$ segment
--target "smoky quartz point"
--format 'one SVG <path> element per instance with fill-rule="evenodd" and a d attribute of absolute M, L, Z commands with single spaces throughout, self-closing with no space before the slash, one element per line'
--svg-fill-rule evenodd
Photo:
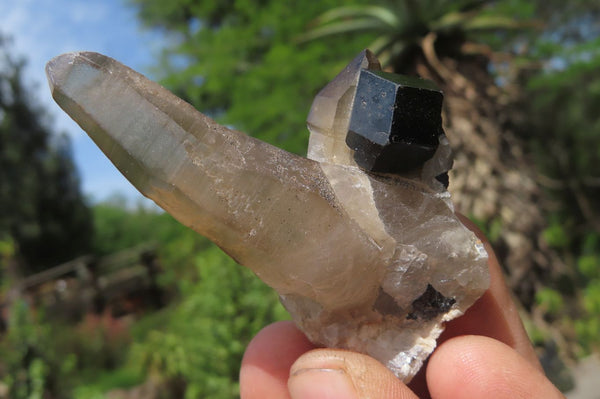
<path fill-rule="evenodd" d="M 362 52 L 316 96 L 307 120 L 310 133 L 308 158 L 294 155 L 235 130 L 220 125 L 154 82 L 112 59 L 97 53 L 83 52 L 65 54 L 50 60 L 46 69 L 52 94 L 57 103 L 82 127 L 134 186 L 181 222 L 215 242 L 241 265 L 248 267 L 275 290 L 301 330 L 317 345 L 355 350 L 375 357 L 406 382 L 411 379 L 434 349 L 445 322 L 463 314 L 490 285 L 486 253 L 481 242 L 456 218 L 449 194 L 440 179 L 453 165 L 449 142 L 441 132 L 439 115 L 440 91 L 383 74 L 376 58 L 368 51 Z M 382 96 L 372 81 L 379 81 L 396 96 L 386 114 L 388 139 L 379 140 L 371 119 L 360 120 L 355 108 L 363 93 Z M 374 161 L 367 164 L 362 144 L 346 145 L 359 137 L 380 147 Z"/>

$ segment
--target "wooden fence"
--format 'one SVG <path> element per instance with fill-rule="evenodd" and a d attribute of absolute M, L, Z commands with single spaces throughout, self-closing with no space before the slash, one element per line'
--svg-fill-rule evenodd
<path fill-rule="evenodd" d="M 86 255 L 27 277 L 18 282 L 11 290 L 10 298 L 23 297 L 35 309 L 44 309 L 50 317 L 74 321 L 89 312 L 99 313 L 108 310 L 115 316 L 136 312 L 148 307 L 158 307 L 162 305 L 163 297 L 156 280 L 160 269 L 157 259 L 155 245 L 143 245 L 103 257 L 97 257 Z"/>

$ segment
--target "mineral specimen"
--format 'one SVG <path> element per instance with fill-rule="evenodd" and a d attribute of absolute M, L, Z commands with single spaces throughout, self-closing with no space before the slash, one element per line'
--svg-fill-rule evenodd
<path fill-rule="evenodd" d="M 46 67 L 53 98 L 91 137 L 134 186 L 183 223 L 209 238 L 239 263 L 252 269 L 257 275 L 276 290 L 298 326 L 317 344 L 359 351 L 374 356 L 405 381 L 410 381 L 434 347 L 445 322 L 462 314 L 488 287 L 487 255 L 478 239 L 456 219 L 448 194 L 439 178 L 452 166 L 450 148 L 440 126 L 439 103 L 441 94 L 427 83 L 380 74 L 378 61 L 366 50 L 357 56 L 316 98 L 308 118 L 310 134 L 309 159 L 299 157 L 214 122 L 171 93 L 132 70 L 103 55 L 88 52 L 70 53 L 52 59 Z M 399 147 L 393 139 L 376 141 L 368 123 L 352 121 L 362 92 L 378 95 L 367 79 L 384 79 L 394 98 L 386 112 L 388 137 L 398 137 Z M 395 147 L 380 170 L 377 162 L 364 164 L 361 144 L 346 145 L 354 132 L 367 140 Z M 406 102 L 397 94 L 406 90 L 412 97 Z"/>
<path fill-rule="evenodd" d="M 364 70 L 360 71 L 346 142 L 354 151 L 354 159 L 361 168 L 374 172 L 397 173 L 406 172 L 422 165 L 434 155 L 439 143 L 439 137 L 444 134 L 441 125 L 442 93 L 428 81 L 377 71 Z"/>

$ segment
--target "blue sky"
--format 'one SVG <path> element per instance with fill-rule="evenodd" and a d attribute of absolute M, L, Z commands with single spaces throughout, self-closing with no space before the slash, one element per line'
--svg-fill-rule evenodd
<path fill-rule="evenodd" d="M 147 73 L 155 64 L 155 60 L 165 43 L 164 37 L 157 32 L 142 29 L 136 18 L 135 10 L 125 4 L 124 0 L 0 0 L 0 33 L 12 37 L 13 43 L 12 48 L 16 54 L 26 57 L 28 61 L 26 76 L 36 98 L 54 117 L 54 130 L 66 132 L 71 138 L 74 158 L 82 181 L 82 189 L 94 202 L 101 201 L 118 192 L 134 204 L 143 198 L 116 169 L 77 125 L 61 111 L 51 98 L 44 72 L 45 63 L 53 57 L 65 52 L 83 50 L 100 52 L 114 58 L 152 78 L 157 78 Z"/>

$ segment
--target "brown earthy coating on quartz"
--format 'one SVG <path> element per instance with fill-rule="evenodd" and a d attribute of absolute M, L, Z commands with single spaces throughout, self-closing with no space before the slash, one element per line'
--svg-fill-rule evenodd
<path fill-rule="evenodd" d="M 424 164 L 401 175 L 367 173 L 355 165 L 354 153 L 345 142 L 359 75 L 364 69 L 379 69 L 376 59 L 365 50 L 317 96 L 308 119 L 311 136 L 308 160 L 219 125 L 159 85 L 113 60 L 97 53 L 68 53 L 48 62 L 47 73 L 54 99 L 83 128 L 134 186 L 186 225 L 207 236 L 241 264 L 250 268 L 281 295 L 281 299 L 300 328 L 317 344 L 360 351 L 378 359 L 406 382 L 412 378 L 432 351 L 445 322 L 462 314 L 488 287 L 487 255 L 478 239 L 456 219 L 445 187 L 437 178 L 451 167 L 451 154 L 447 140 L 441 134 L 435 155 Z"/>

